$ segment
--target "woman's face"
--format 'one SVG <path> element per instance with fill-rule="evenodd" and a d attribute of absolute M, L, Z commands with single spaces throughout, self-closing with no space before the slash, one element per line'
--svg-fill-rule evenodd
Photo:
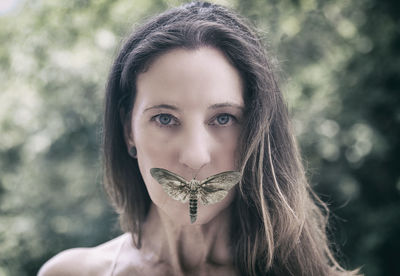
<path fill-rule="evenodd" d="M 175 49 L 170 51 L 156 59 L 147 71 L 138 75 L 137 82 L 137 93 L 132 113 L 131 125 L 127 127 L 128 146 L 136 146 L 139 167 L 151 199 L 156 206 L 178 224 L 190 224 L 188 203 L 184 204 L 169 197 L 158 182 L 150 174 L 150 168 L 163 168 L 175 173 L 189 180 L 195 177 L 200 181 L 212 175 L 229 170 L 237 170 L 236 163 L 237 158 L 238 139 L 241 128 L 240 124 L 244 107 L 242 82 L 238 71 L 232 66 L 221 52 L 213 48 L 203 47 L 197 50 Z M 226 198 L 220 202 L 212 205 L 204 206 L 199 202 L 198 207 L 198 216 L 195 224 L 204 224 L 211 220 L 231 203 L 235 192 L 233 188 Z"/>

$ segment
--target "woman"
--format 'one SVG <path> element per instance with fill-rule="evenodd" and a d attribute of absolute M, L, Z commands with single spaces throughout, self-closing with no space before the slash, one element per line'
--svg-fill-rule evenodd
<path fill-rule="evenodd" d="M 194 2 L 167 11 L 151 19 L 132 34 L 125 43 L 112 67 L 108 82 L 105 106 L 104 137 L 104 156 L 106 189 L 115 208 L 120 215 L 120 222 L 125 234 L 96 248 L 72 249 L 61 253 L 42 266 L 40 275 L 258 275 L 345 275 L 357 273 L 345 271 L 336 261 L 329 247 L 326 232 L 326 206 L 315 196 L 307 182 L 289 122 L 288 112 L 260 39 L 238 15 L 220 6 L 201 2 Z M 174 199 L 152 175 L 153 168 L 163 168 L 187 180 L 196 179 L 200 181 L 222 172 L 239 171 L 242 179 L 222 200 L 210 205 L 199 204 L 196 219 L 189 220 L 189 206 Z"/>

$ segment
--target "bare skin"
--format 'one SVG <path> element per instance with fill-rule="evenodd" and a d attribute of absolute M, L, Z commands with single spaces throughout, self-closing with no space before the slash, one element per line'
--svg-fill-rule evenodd
<path fill-rule="evenodd" d="M 184 226 L 176 226 L 172 220 L 153 205 L 149 215 L 149 219 L 144 228 L 143 244 L 139 254 L 141 261 L 137 267 L 121 266 L 126 269 L 114 271 L 119 275 L 132 275 L 132 273 L 137 272 L 141 275 L 233 275 L 235 274 L 232 264 L 231 255 L 228 246 L 229 228 L 227 224 L 227 219 L 229 215 L 228 209 L 224 211 L 209 224 L 192 226 L 188 225 Z M 129 256 L 130 247 L 121 252 L 123 256 Z"/>
<path fill-rule="evenodd" d="M 228 223 L 230 214 L 229 207 L 223 211 L 208 224 L 200 225 L 186 225 L 176 226 L 171 219 L 154 205 L 152 205 L 148 219 L 144 226 L 143 244 L 140 250 L 135 248 L 132 242 L 131 235 L 127 233 L 99 246 L 92 248 L 78 248 L 65 251 L 57 255 L 47 262 L 39 272 L 39 276 L 64 275 L 91 275 L 96 276 L 121 275 L 233 275 L 237 274 L 232 264 L 231 254 L 228 247 L 229 227 Z M 113 258 L 118 255 L 115 264 Z"/>

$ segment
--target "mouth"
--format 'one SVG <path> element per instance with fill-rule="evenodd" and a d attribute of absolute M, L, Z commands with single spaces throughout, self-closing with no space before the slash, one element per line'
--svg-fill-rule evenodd
<path fill-rule="evenodd" d="M 189 181 L 178 175 L 165 169 L 159 168 L 150 168 L 150 173 L 155 180 L 161 185 L 166 193 L 173 199 L 185 203 L 189 200 L 189 214 L 191 223 L 195 222 L 197 218 L 197 206 L 199 201 L 204 205 L 214 204 L 223 200 L 226 196 L 231 188 L 241 181 L 241 173 L 234 171 L 228 171 L 216 174 L 212 176 L 208 177 L 204 180 L 200 181 L 193 179 Z"/>

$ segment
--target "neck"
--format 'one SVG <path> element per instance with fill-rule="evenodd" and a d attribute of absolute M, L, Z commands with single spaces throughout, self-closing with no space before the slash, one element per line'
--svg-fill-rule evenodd
<path fill-rule="evenodd" d="M 188 271 L 197 270 L 202 267 L 209 265 L 221 266 L 232 265 L 232 260 L 229 248 L 230 224 L 230 208 L 225 209 L 209 222 L 203 225 L 178 225 L 161 210 L 152 203 L 146 222 L 143 227 L 143 252 L 154 253 L 150 255 L 156 256 L 153 261 L 160 263 L 168 263 L 176 273 L 182 274 Z"/>

